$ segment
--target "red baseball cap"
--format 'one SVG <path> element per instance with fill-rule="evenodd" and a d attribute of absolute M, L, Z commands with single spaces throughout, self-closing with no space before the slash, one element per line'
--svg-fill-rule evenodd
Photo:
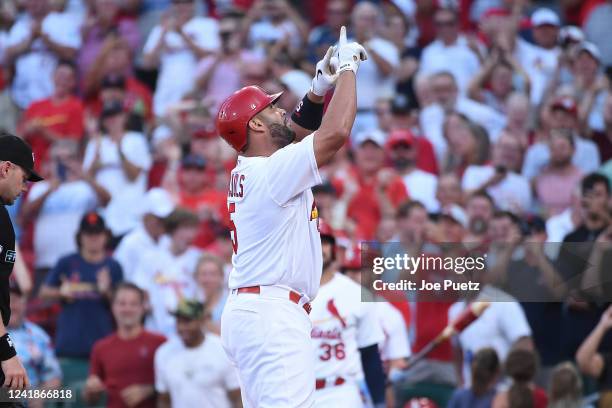
<path fill-rule="evenodd" d="M 413 133 L 409 130 L 401 129 L 397 129 L 399 130 L 394 130 L 390 132 L 386 145 L 387 149 L 392 149 L 401 144 L 406 144 L 412 146 L 415 142 L 415 137 Z"/>
<path fill-rule="evenodd" d="M 555 98 L 551 106 L 551 110 L 562 110 L 575 116 L 577 116 L 578 112 L 578 108 L 576 102 L 574 98 L 568 95 L 563 95 Z"/>

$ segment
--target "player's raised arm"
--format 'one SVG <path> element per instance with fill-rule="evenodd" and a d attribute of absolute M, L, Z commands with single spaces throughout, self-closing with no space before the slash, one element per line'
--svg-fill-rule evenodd
<path fill-rule="evenodd" d="M 335 91 L 321 124 L 315 135 L 314 142 L 315 158 L 319 167 L 329 162 L 335 153 L 343 146 L 350 134 L 356 114 L 356 75 L 360 62 L 368 59 L 364 48 L 359 43 L 347 43 L 346 28 L 342 27 L 335 57 L 331 60 L 331 65 L 336 68 L 337 81 Z"/>

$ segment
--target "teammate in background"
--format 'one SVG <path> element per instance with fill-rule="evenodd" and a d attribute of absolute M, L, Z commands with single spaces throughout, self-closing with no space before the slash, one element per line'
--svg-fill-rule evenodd
<path fill-rule="evenodd" d="M 232 95 L 221 105 L 217 120 L 217 126 L 222 137 L 239 152 L 237 164 L 232 172 L 228 196 L 233 254 L 229 286 L 231 292 L 222 316 L 221 332 L 225 350 L 239 371 L 243 402 L 246 407 L 312 407 L 315 382 L 309 303 L 317 293 L 322 269 L 321 244 L 317 226 L 318 213 L 310 187 L 322 183 L 319 167 L 329 162 L 337 151 L 346 143 L 356 115 L 355 75 L 361 61 L 368 58 L 362 45 L 346 42 L 346 28 L 342 28 L 337 48 L 330 48 L 323 60 L 317 64 L 317 74 L 313 80 L 311 89 L 298 105 L 290 120 L 285 111 L 275 106 L 280 94 L 268 95 L 262 89 L 252 86 L 243 88 Z M 323 111 L 324 96 L 335 83 L 336 88 L 325 115 Z"/>
<path fill-rule="evenodd" d="M 375 407 L 385 407 L 385 377 L 377 344 L 384 340 L 384 335 L 379 322 L 375 303 L 361 302 L 361 287 L 348 277 L 338 272 L 335 253 L 336 241 L 330 226 L 320 218 L 319 225 L 322 246 L 323 268 L 319 292 L 312 304 L 311 318 L 313 327 L 311 333 L 315 350 L 315 370 L 316 378 L 315 407 L 335 407 L 343 406 L 358 407 L 363 405 L 358 382 L 365 377 L 369 392 Z"/>

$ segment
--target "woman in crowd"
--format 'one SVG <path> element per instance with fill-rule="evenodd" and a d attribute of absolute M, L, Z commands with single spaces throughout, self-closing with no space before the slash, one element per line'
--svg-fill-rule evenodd
<path fill-rule="evenodd" d="M 486 163 L 490 156 L 490 141 L 485 129 L 471 121 L 464 115 L 458 112 L 453 112 L 447 116 L 444 125 L 444 135 L 449 147 L 448 146 L 445 168 L 445 172 L 455 172 L 460 178 L 468 165 L 482 165 Z"/>
<path fill-rule="evenodd" d="M 200 297 L 206 302 L 207 308 L 211 314 L 211 319 L 208 320 L 207 329 L 213 333 L 220 334 L 220 322 L 221 316 L 228 294 L 226 290 L 224 267 L 222 260 L 216 256 L 210 255 L 204 255 L 199 259 L 195 272 L 195 280 L 198 286 L 200 293 Z"/>
<path fill-rule="evenodd" d="M 446 408 L 486 408 L 490 407 L 495 396 L 495 387 L 499 377 L 500 371 L 500 363 L 496 351 L 492 348 L 484 348 L 475 353 L 471 366 L 472 378 L 471 387 L 457 389 L 453 394 Z"/>

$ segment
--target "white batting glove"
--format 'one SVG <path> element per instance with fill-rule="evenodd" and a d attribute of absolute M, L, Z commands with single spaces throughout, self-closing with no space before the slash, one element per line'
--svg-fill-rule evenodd
<path fill-rule="evenodd" d="M 313 78 L 310 91 L 315 94 L 322 97 L 333 87 L 338 77 L 337 74 L 332 73 L 332 68 L 330 65 L 331 58 L 335 52 L 335 47 L 331 46 L 327 51 L 323 59 L 316 64 L 316 73 L 314 78 Z"/>
<path fill-rule="evenodd" d="M 349 70 L 353 71 L 356 74 L 361 61 L 365 61 L 368 57 L 365 48 L 357 42 L 348 43 L 345 26 L 341 27 L 339 42 L 338 42 L 336 55 L 331 59 L 331 64 L 334 69 L 336 74 L 339 74 L 344 71 Z"/>

